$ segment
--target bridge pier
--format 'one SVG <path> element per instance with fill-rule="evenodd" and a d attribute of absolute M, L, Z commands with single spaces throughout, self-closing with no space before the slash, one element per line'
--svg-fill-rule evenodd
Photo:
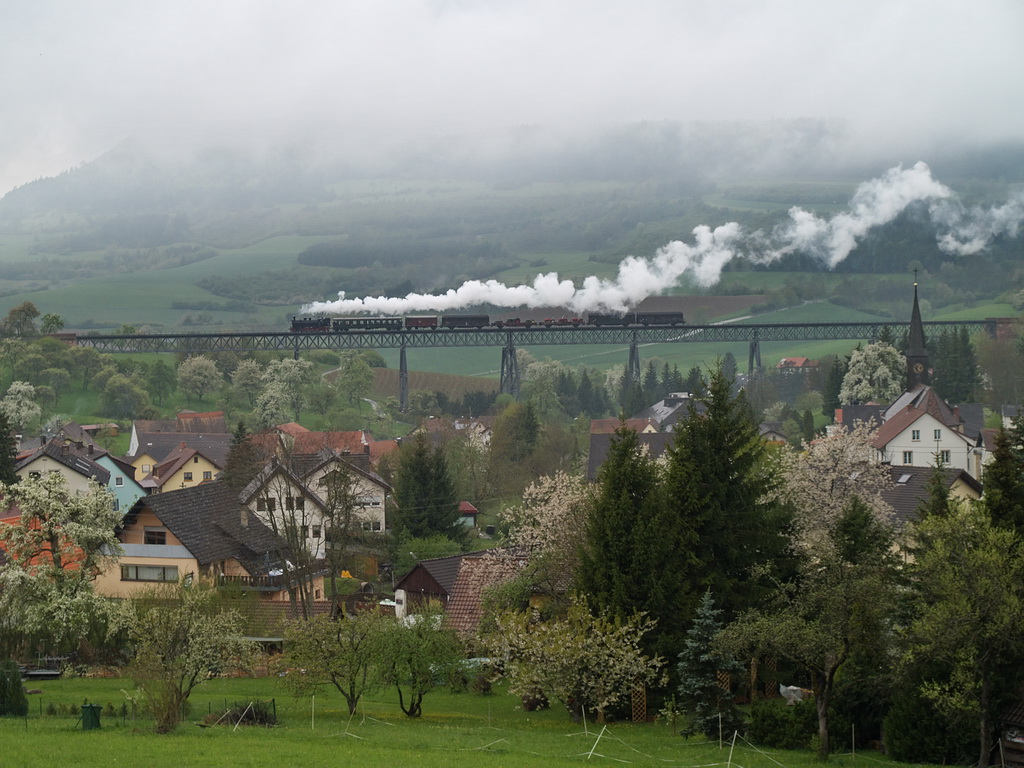
<path fill-rule="evenodd" d="M 520 377 L 517 356 L 512 334 L 510 331 L 507 337 L 507 343 L 502 349 L 500 388 L 502 393 L 509 394 L 518 399 L 520 390 Z"/>
<path fill-rule="evenodd" d="M 749 343 L 748 366 L 748 377 L 760 376 L 763 372 L 762 362 L 761 358 L 758 333 L 755 332 Z"/>
<path fill-rule="evenodd" d="M 408 399 L 409 395 L 408 388 L 408 374 L 406 346 L 404 340 L 400 348 L 399 375 L 399 396 L 400 412 L 405 413 L 408 409 Z"/>
<path fill-rule="evenodd" d="M 634 383 L 639 383 L 641 379 L 641 372 L 640 359 L 636 332 L 634 330 L 630 344 L 627 371 L 630 380 Z"/>

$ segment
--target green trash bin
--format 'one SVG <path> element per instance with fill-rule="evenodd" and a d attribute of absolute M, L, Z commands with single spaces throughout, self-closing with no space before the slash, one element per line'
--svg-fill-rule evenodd
<path fill-rule="evenodd" d="M 82 707 L 82 729 L 87 730 L 100 729 L 100 722 L 101 706 L 93 704 L 84 704 Z"/>

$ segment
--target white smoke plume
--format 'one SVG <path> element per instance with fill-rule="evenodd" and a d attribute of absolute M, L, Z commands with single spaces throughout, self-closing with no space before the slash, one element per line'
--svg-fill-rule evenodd
<path fill-rule="evenodd" d="M 730 222 L 714 229 L 703 225 L 693 229 L 694 244 L 673 240 L 648 258 L 630 256 L 623 260 L 614 279 L 587 277 L 578 288 L 571 280 L 560 280 L 557 273 L 538 274 L 531 285 L 508 286 L 496 280 L 472 280 L 442 294 L 409 294 L 404 297 L 370 297 L 346 299 L 342 291 L 337 301 L 312 303 L 303 311 L 337 314 L 367 313 L 386 315 L 399 315 L 418 311 L 445 312 L 486 304 L 502 307 L 566 307 L 576 312 L 629 310 L 646 297 L 664 292 L 686 276 L 705 288 L 717 282 L 724 266 L 739 254 L 760 263 L 770 263 L 791 252 L 804 252 L 814 255 L 831 269 L 842 262 L 871 229 L 890 223 L 912 204 L 928 202 L 928 214 L 936 228 L 939 249 L 954 255 L 974 255 L 988 246 L 997 235 L 1017 236 L 1024 221 L 1024 197 L 1014 198 L 1002 206 L 990 209 L 966 208 L 949 188 L 933 178 L 927 164 L 919 162 L 907 170 L 898 165 L 880 177 L 861 184 L 851 199 L 849 210 L 826 219 L 796 206 L 789 211 L 789 221 L 768 233 L 758 231 L 745 235 L 738 223 Z"/>

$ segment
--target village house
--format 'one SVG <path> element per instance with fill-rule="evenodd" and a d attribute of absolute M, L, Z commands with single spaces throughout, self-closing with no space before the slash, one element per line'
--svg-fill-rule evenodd
<path fill-rule="evenodd" d="M 268 600 L 288 600 L 281 559 L 287 556 L 287 545 L 243 505 L 225 484 L 210 483 L 140 498 L 126 514 L 118 534 L 124 553 L 98 576 L 96 583 L 97 593 L 111 597 L 129 597 L 157 583 L 175 582 L 181 579 L 201 579 L 217 584 L 236 584 Z M 315 585 L 318 598 L 323 596 L 323 579 L 321 575 Z"/>
<path fill-rule="evenodd" d="M 151 466 L 151 471 L 140 479 L 140 484 L 148 493 L 158 493 L 169 490 L 188 488 L 203 483 L 212 481 L 223 468 L 225 461 L 212 459 L 208 454 L 181 441 L 177 447 L 170 452 L 159 462 Z M 137 458 L 138 466 L 143 467 L 147 466 L 143 461 Z"/>
<path fill-rule="evenodd" d="M 323 557 L 331 525 L 338 525 L 341 518 L 345 518 L 347 524 L 365 532 L 383 532 L 386 528 L 386 503 L 392 487 L 370 468 L 367 453 L 356 456 L 337 452 L 325 446 L 312 455 L 300 454 L 285 462 L 274 455 L 241 493 L 239 500 L 270 527 L 280 526 L 286 517 L 297 529 L 298 533 L 315 557 Z M 354 506 L 341 508 L 351 500 Z"/>

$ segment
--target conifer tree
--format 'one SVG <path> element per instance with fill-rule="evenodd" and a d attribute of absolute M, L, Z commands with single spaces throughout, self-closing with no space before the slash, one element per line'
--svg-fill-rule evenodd
<path fill-rule="evenodd" d="M 456 540 L 462 538 L 463 532 L 459 524 L 458 504 L 455 489 L 443 453 L 439 450 L 431 450 L 426 433 L 420 431 L 400 451 L 394 485 L 394 500 L 397 507 L 395 522 L 396 533 L 406 532 L 410 535 L 417 538 L 440 534 Z"/>
<path fill-rule="evenodd" d="M 645 649 L 652 655 L 675 654 L 683 635 L 682 608 L 686 598 L 679 561 L 686 556 L 693 539 L 680 524 L 686 522 L 671 517 L 661 498 L 658 469 L 641 450 L 636 432 L 622 426 L 615 432 L 608 456 L 599 473 L 599 490 L 587 513 L 584 541 L 580 555 L 579 586 L 593 608 L 623 620 L 640 611 L 658 622 L 655 631 L 645 639 Z"/>
<path fill-rule="evenodd" d="M 243 422 L 239 421 L 235 429 L 224 469 L 219 479 L 224 482 L 236 493 L 240 493 L 259 472 L 263 468 L 265 459 L 258 448 L 252 443 L 248 430 Z"/>
<path fill-rule="evenodd" d="M 1024 475 L 1021 463 L 1012 443 L 1011 435 L 1006 429 L 1000 429 L 995 438 L 995 448 L 992 459 L 986 468 L 984 479 L 984 504 L 994 525 L 1019 532 L 1024 533 Z"/>
<path fill-rule="evenodd" d="M 709 738 L 715 738 L 721 733 L 728 737 L 735 731 L 742 731 L 745 723 L 730 691 L 720 686 L 718 674 L 741 675 L 745 668 L 734 658 L 714 648 L 712 643 L 723 627 L 718 618 L 722 611 L 715 608 L 711 592 L 707 590 L 701 600 L 693 625 L 687 633 L 683 649 L 678 656 L 677 675 L 679 683 L 678 694 L 684 710 L 690 717 L 689 726 L 682 731 L 685 736 L 701 733 Z"/>
<path fill-rule="evenodd" d="M 785 547 L 786 512 L 771 498 L 777 482 L 767 466 L 768 449 L 760 437 L 744 393 L 732 394 L 732 381 L 725 376 L 720 365 L 711 374 L 706 395 L 690 405 L 688 417 L 676 427 L 676 437 L 668 452 L 666 476 L 666 504 L 676 524 L 692 532 L 693 544 L 682 551 L 678 568 L 683 569 L 690 599 L 683 621 L 688 622 L 695 613 L 699 596 L 710 587 L 728 618 L 750 605 L 760 591 L 757 582 L 749 577 L 752 566 L 780 557 Z"/>
<path fill-rule="evenodd" d="M 921 519 L 931 516 L 944 516 L 948 514 L 950 497 L 949 486 L 946 480 L 944 467 L 939 456 L 929 478 L 927 487 L 928 495 L 918 508 L 918 514 Z"/>
<path fill-rule="evenodd" d="M 19 479 L 15 472 L 16 458 L 16 445 L 10 424 L 4 412 L 0 409 L 0 483 L 9 485 L 17 483 Z"/>
<path fill-rule="evenodd" d="M 28 710 L 28 703 L 17 662 L 13 660 L 0 661 L 0 716 L 11 716 L 24 717 Z"/>

